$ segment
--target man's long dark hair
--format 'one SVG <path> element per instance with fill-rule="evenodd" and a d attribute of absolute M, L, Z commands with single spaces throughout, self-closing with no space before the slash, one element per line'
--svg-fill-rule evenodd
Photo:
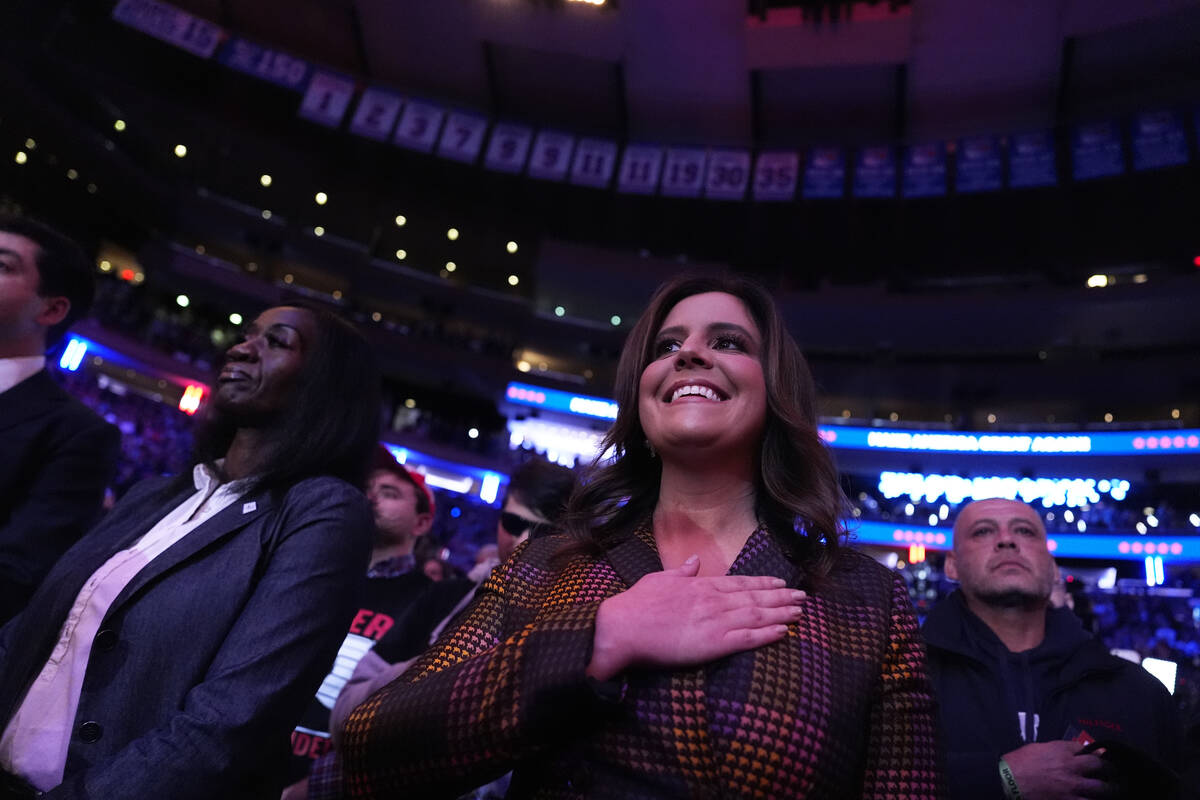
<path fill-rule="evenodd" d="M 617 369 L 615 393 L 619 414 L 600 447 L 603 453 L 611 448 L 616 455 L 611 462 L 600 466 L 570 500 L 565 528 L 577 538 L 603 545 L 606 538 L 649 517 L 657 503 L 662 463 L 649 452 L 639 416 L 639 383 L 643 371 L 653 358 L 653 345 L 661 324 L 674 306 L 687 297 L 710 292 L 727 293 L 741 300 L 763 336 L 761 358 L 767 397 L 767 419 L 760 447 L 757 493 L 758 514 L 781 545 L 814 579 L 826 576 L 835 564 L 844 527 L 842 520 L 846 505 L 832 458 L 818 434 L 814 384 L 806 360 L 785 326 L 767 289 L 748 279 L 733 275 L 683 275 L 659 287 L 626 340 Z"/>
<path fill-rule="evenodd" d="M 336 477 L 361 488 L 364 484 L 379 437 L 380 403 L 380 383 L 373 349 L 354 326 L 323 308 L 295 302 L 290 305 L 312 314 L 317 332 L 315 345 L 311 347 L 296 381 L 292 401 L 283 409 L 277 422 L 271 426 L 272 444 L 259 463 L 245 493 L 267 490 L 281 494 L 302 479 L 322 475 Z M 237 430 L 236 424 L 211 403 L 195 434 L 194 462 L 211 464 L 225 455 Z"/>

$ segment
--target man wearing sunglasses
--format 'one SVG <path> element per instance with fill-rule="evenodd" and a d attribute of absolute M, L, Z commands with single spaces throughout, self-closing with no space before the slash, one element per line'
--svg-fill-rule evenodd
<path fill-rule="evenodd" d="M 576 486 L 576 476 L 570 469 L 539 459 L 523 464 L 511 476 L 497 527 L 497 545 L 499 561 L 492 560 L 491 567 L 508 559 L 519 544 L 528 539 L 552 533 L 565 510 L 567 501 Z M 410 632 L 398 625 L 359 661 L 352 677 L 343 689 L 330 717 L 336 749 L 342 723 L 352 710 L 377 689 L 400 675 L 407 667 L 474 599 L 475 591 L 492 571 L 482 565 L 471 572 L 479 581 L 414 649 Z M 336 751 L 327 754 L 313 763 L 306 794 L 285 794 L 284 800 L 341 798 L 341 772 Z M 479 798 L 502 797 L 507 786 L 507 776 L 478 790 L 473 795 Z"/>

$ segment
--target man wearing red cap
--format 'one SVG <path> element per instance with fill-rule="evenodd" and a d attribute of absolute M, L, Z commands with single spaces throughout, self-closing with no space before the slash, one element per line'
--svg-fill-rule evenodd
<path fill-rule="evenodd" d="M 289 782 L 305 780 L 312 761 L 329 750 L 329 714 L 339 693 L 359 661 L 385 633 L 402 621 L 409 627 L 422 627 L 428 617 L 425 635 L 439 621 L 444 610 L 430 606 L 433 583 L 416 565 L 413 552 L 417 540 L 431 529 L 434 518 L 435 501 L 421 474 L 407 470 L 382 445 L 377 452 L 374 467 L 367 484 L 367 496 L 372 508 L 375 531 L 364 605 L 355 616 L 332 669 L 292 735 L 292 762 Z M 434 605 L 452 604 L 457 597 L 449 597 L 441 603 L 433 597 Z"/>

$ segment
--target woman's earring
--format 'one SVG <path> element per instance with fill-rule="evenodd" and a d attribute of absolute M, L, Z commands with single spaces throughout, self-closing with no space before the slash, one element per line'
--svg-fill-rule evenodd
<path fill-rule="evenodd" d="M 647 439 L 644 443 L 647 450 L 652 460 L 653 459 L 657 458 L 657 453 L 652 443 Z"/>

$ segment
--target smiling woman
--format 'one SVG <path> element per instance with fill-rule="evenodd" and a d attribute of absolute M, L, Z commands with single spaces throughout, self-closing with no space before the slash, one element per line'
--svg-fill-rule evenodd
<path fill-rule="evenodd" d="M 195 467 L 177 478 L 153 478 L 132 488 L 102 522 L 61 558 L 23 612 L 0 631 L 0 796 L 21 784 L 30 797 L 36 788 L 48 798 L 278 798 L 287 761 L 289 733 L 332 662 L 361 594 L 373 524 L 360 487 L 377 437 L 378 385 L 371 348 L 351 326 L 319 308 L 279 307 L 263 312 L 229 351 L 207 419 L 198 434 Z"/>
<path fill-rule="evenodd" d="M 765 289 L 737 277 L 688 277 L 662 286 L 630 333 L 619 364 L 616 391 L 620 410 L 603 446 L 616 453 L 575 492 L 568 511 L 568 535 L 532 540 L 493 573 L 461 620 L 407 672 L 360 705 L 343 726 L 345 785 L 354 797 L 453 796 L 513 768 L 510 797 L 935 797 L 941 793 L 932 699 L 919 635 L 903 581 L 872 560 L 840 546 L 842 497 L 830 457 L 817 434 L 812 379 Z"/>

